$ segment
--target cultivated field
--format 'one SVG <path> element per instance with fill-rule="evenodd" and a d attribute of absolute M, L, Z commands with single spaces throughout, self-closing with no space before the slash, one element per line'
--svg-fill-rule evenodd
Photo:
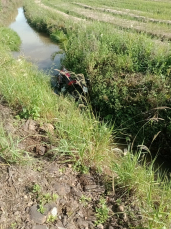
<path fill-rule="evenodd" d="M 79 18 L 84 18 L 113 24 L 116 27 L 122 29 L 128 29 L 132 31 L 144 32 L 150 35 L 168 39 L 171 38 L 170 28 L 171 29 L 170 13 L 171 1 L 147 1 L 143 0 L 135 1 L 127 1 L 129 0 L 121 1 L 72 1 L 74 2 L 68 1 L 58 1 L 52 0 L 50 1 L 44 0 L 41 2 L 46 5 L 56 9 L 67 14 L 72 15 Z"/>

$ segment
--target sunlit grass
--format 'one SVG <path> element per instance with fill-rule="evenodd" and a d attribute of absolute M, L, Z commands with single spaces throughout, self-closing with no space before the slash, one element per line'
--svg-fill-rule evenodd
<path fill-rule="evenodd" d="M 19 116 L 24 114 L 25 118 L 31 118 L 52 123 L 55 128 L 55 137 L 52 141 L 56 151 L 56 155 L 70 155 L 76 165 L 82 165 L 88 167 L 92 166 L 102 170 L 108 168 L 110 174 L 115 173 L 118 178 L 114 180 L 115 188 L 124 189 L 125 193 L 135 196 L 137 206 L 141 209 L 141 214 L 143 218 L 144 228 L 156 229 L 168 228 L 170 221 L 170 181 L 153 169 L 153 161 L 151 165 L 141 161 L 141 154 L 134 155 L 129 152 L 124 158 L 117 155 L 112 155 L 111 146 L 114 142 L 114 138 L 117 131 L 114 126 L 112 127 L 99 120 L 93 114 L 91 107 L 81 110 L 77 104 L 70 98 L 56 95 L 50 87 L 50 77 L 39 71 L 30 63 L 21 57 L 16 60 L 14 60 L 8 50 L 10 50 L 10 42 L 1 42 L 0 49 L 0 91 L 6 101 L 9 105 L 15 109 Z M 98 57 L 102 57 L 103 61 L 108 55 L 108 49 L 105 44 L 111 44 L 118 56 L 116 69 L 120 70 L 127 62 L 127 68 L 133 69 L 135 67 L 129 58 L 140 51 L 147 50 L 144 54 L 147 57 L 154 57 L 153 61 L 170 54 L 167 44 L 162 45 L 161 43 L 155 48 L 156 43 L 143 36 L 139 37 L 133 34 L 126 37 L 124 33 L 112 30 L 109 38 L 105 31 L 112 27 L 105 28 L 98 23 L 89 27 L 83 26 L 84 33 L 77 33 L 79 40 L 75 39 L 71 48 L 68 52 L 68 57 L 70 57 L 70 65 L 74 57 L 72 53 L 76 54 L 80 50 L 84 50 L 88 55 L 83 57 L 85 63 L 77 63 L 76 69 L 85 70 L 85 66 L 88 66 L 89 72 L 93 73 L 95 64 L 99 63 Z M 30 21 L 33 20 L 33 24 L 39 22 L 43 22 L 39 25 L 39 29 L 47 29 L 49 33 L 55 32 L 55 28 L 60 28 L 63 32 L 70 27 L 75 31 L 81 27 L 64 19 L 60 16 L 57 18 L 56 14 L 45 10 L 35 9 L 35 4 L 28 4 L 26 9 L 32 8 L 28 13 L 33 14 L 33 19 L 30 15 Z M 0 128 L 0 155 L 10 162 L 20 162 L 20 156 L 18 148 L 18 144 L 21 139 L 14 139 L 6 135 L 2 125 Z M 104 29 L 103 34 L 96 30 L 95 27 Z M 107 42 L 100 46 L 100 41 L 104 39 Z M 95 33 L 86 34 L 92 31 L 92 28 Z M 135 69 L 142 66 L 137 64 Z M 11 40 L 15 34 L 11 34 Z M 40 15 L 35 14 L 41 11 Z M 8 29 L 4 34 L 8 34 Z M 58 27 L 53 28 L 54 24 Z M 134 43 L 137 39 L 138 43 Z M 150 56 L 151 51 L 153 55 Z M 86 43 L 84 43 L 86 37 Z"/>
<path fill-rule="evenodd" d="M 93 2 L 89 0 L 85 2 L 85 0 L 81 0 L 77 1 L 77 0 L 73 2 L 76 3 L 80 3 L 88 5 L 92 7 L 98 7 L 111 8 L 119 10 L 125 10 L 125 12 L 133 13 L 138 15 L 150 17 L 158 19 L 166 19 L 170 20 L 170 12 L 169 8 L 171 3 L 170 2 L 169 0 L 167 1 L 155 1 L 135 0 L 131 1 L 127 0 L 122 1 L 118 0 L 114 1 L 109 0 L 105 1 L 103 0 L 97 1 L 93 1 Z M 57 0 L 51 0 L 50 3 L 51 4 L 57 7 L 64 5 L 62 1 L 58 1 L 58 5 L 56 1 Z M 67 2 L 71 7 L 72 10 L 72 3 L 69 1 L 65 1 L 65 3 Z M 43 0 L 44 3 L 49 4 L 47 0 Z"/>
<path fill-rule="evenodd" d="M 171 190 L 171 181 L 167 177 L 165 173 L 160 173 L 160 170 L 154 168 L 155 160 L 149 163 L 144 160 L 145 153 L 139 152 L 133 156 L 129 151 L 125 157 L 121 158 L 117 161 L 113 162 L 112 170 L 118 174 L 118 179 L 117 177 L 116 184 L 122 187 L 122 192 L 124 189 L 126 194 L 128 195 L 132 194 L 135 198 L 135 202 L 140 208 L 144 223 L 146 224 L 148 229 L 161 228 L 169 228 L 170 222 L 170 217 L 171 207 L 170 209 L 171 201 L 169 197 Z"/>

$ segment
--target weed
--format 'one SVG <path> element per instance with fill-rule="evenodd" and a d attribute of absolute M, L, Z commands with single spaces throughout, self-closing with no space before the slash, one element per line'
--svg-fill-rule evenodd
<path fill-rule="evenodd" d="M 45 210 L 46 210 L 43 204 L 39 204 L 38 208 L 38 212 L 41 212 L 39 213 L 44 214 Z"/>
<path fill-rule="evenodd" d="M 57 216 L 49 215 L 47 219 L 47 223 L 53 223 L 57 220 Z"/>
<path fill-rule="evenodd" d="M 85 197 L 87 196 L 82 195 L 79 201 L 79 202 L 83 204 L 84 207 L 86 207 L 91 200 L 91 198 L 89 197 Z"/>
<path fill-rule="evenodd" d="M 37 184 L 34 184 L 32 190 L 33 193 L 38 193 L 38 195 L 41 191 L 41 186 Z"/>
<path fill-rule="evenodd" d="M 22 108 L 22 110 L 19 115 L 21 117 L 19 118 L 29 119 L 30 117 L 34 119 L 36 119 L 40 117 L 39 111 L 40 113 L 40 108 L 36 106 L 35 106 L 30 110 L 25 109 L 27 108 Z"/>
<path fill-rule="evenodd" d="M 54 202 L 58 199 L 58 195 L 56 194 L 52 194 L 52 201 L 54 201 Z"/>
<path fill-rule="evenodd" d="M 34 26 L 51 34 L 56 31 L 64 31 L 59 36 L 66 35 L 67 41 L 65 46 L 66 54 L 63 63 L 71 70 L 77 73 L 83 73 L 91 79 L 91 97 L 93 108 L 108 120 L 113 117 L 121 128 L 127 127 L 136 135 L 140 121 L 148 119 L 151 114 L 155 122 L 148 122 L 148 132 L 147 139 L 157 133 L 157 128 L 163 128 L 170 137 L 170 111 L 157 111 L 153 108 L 165 105 L 170 105 L 170 45 L 166 42 L 160 42 L 150 38 L 144 34 L 139 34 L 117 29 L 113 25 L 96 22 L 80 23 L 74 23 L 55 13 L 36 6 L 35 1 L 26 1 L 25 8 L 28 19 Z M 153 179 L 158 175 L 146 165 L 139 166 L 139 156 L 127 155 L 114 161 L 109 149 L 114 137 L 116 130 L 109 125 L 104 123 L 93 115 L 92 109 L 88 109 L 82 113 L 70 98 L 55 95 L 51 89 L 48 77 L 38 71 L 32 64 L 27 63 L 22 57 L 15 61 L 7 50 L 13 49 L 10 39 L 15 40 L 13 35 L 8 29 L 2 30 L 0 32 L 11 36 L 6 43 L 2 42 L 3 36 L 1 36 L 0 55 L 0 90 L 8 104 L 23 114 L 26 118 L 31 117 L 35 118 L 39 117 L 44 120 L 53 121 L 58 138 L 55 143 L 57 157 L 69 156 L 69 160 L 77 161 L 81 171 L 85 171 L 87 166 L 95 165 L 103 170 L 104 166 L 112 167 L 112 170 L 118 174 L 117 187 L 124 187 L 127 192 L 135 195 L 142 207 L 142 216 L 147 220 L 143 223 L 149 228 L 169 227 L 170 221 L 170 182 L 165 178 Z M 16 142 L 1 133 L 0 146 L 1 156 L 15 162 L 20 161 L 22 155 L 16 148 Z M 103 197 L 96 210 L 97 218 L 97 224 L 105 222 L 108 218 L 109 212 Z M 36 190 L 37 200 L 43 206 L 50 197 L 44 198 L 42 193 Z M 138 6 L 134 0 L 127 5 L 133 8 Z M 122 6 L 123 1 L 117 1 L 117 6 Z M 160 119 L 164 117 L 167 122 L 160 123 Z M 158 0 L 152 3 L 159 4 Z M 151 0 L 146 4 L 152 4 Z M 143 3 L 143 9 L 147 6 Z"/>
<path fill-rule="evenodd" d="M 15 32 L 11 29 L 10 28 L 0 27 L 0 43 L 3 43 L 3 45 L 9 48 L 10 48 L 11 51 L 18 51 L 21 43 L 20 37 L 18 36 L 16 32 Z"/>
<path fill-rule="evenodd" d="M 38 203 L 38 211 L 42 214 L 44 214 L 45 210 L 46 210 L 45 205 L 46 204 L 52 201 L 55 202 L 57 200 L 58 196 L 57 194 L 53 193 L 52 195 L 49 193 L 42 193 L 42 189 L 40 185 L 38 184 L 34 184 L 31 190 L 32 190 L 33 194 L 36 194 L 36 199 Z"/>
<path fill-rule="evenodd" d="M 145 217 L 144 223 L 146 223 L 150 229 L 155 228 L 161 228 L 160 225 L 167 227 L 169 221 L 166 220 L 165 216 L 169 214 L 168 203 L 171 201 L 167 197 L 170 192 L 170 181 L 168 181 L 167 176 L 163 175 L 159 173 L 158 169 L 154 169 L 154 162 L 153 160 L 149 166 L 144 160 L 141 152 L 136 153 L 138 154 L 133 155 L 129 152 L 121 161 L 113 162 L 113 170 L 118 174 L 118 178 L 115 183 L 120 187 L 130 196 L 131 192 L 135 199 L 141 199 L 138 205 L 142 213 Z M 165 222 L 161 220 L 164 216 Z"/>
<path fill-rule="evenodd" d="M 106 201 L 102 196 L 99 201 L 99 205 L 100 206 L 96 207 L 96 214 L 97 220 L 95 222 L 96 225 L 105 223 L 108 219 L 109 217 L 109 208 L 107 206 Z"/>
<path fill-rule="evenodd" d="M 3 127 L 1 123 L 0 125 L 0 155 L 7 163 L 16 164 L 23 164 L 28 163 L 29 159 L 30 161 L 29 155 L 25 152 L 19 149 L 18 146 L 22 139 L 12 137 L 10 134 L 7 136 Z M 25 155 L 26 153 L 26 157 Z"/>
<path fill-rule="evenodd" d="M 17 223 L 15 222 L 13 223 L 11 223 L 11 228 L 13 229 L 17 228 Z"/>
<path fill-rule="evenodd" d="M 82 163 L 80 162 L 82 161 L 79 161 L 75 162 L 75 163 L 73 167 L 73 169 L 76 169 L 74 170 L 82 174 L 87 174 L 89 171 L 89 167 L 85 165 Z"/>
<path fill-rule="evenodd" d="M 60 171 L 58 172 L 65 173 L 66 168 L 62 168 L 58 170 Z"/>
<path fill-rule="evenodd" d="M 46 202 L 47 203 L 51 201 L 55 201 L 54 202 L 57 200 L 58 196 L 58 195 L 53 193 L 52 195 L 49 193 L 45 193 L 47 194 L 43 194 L 42 197 L 42 202 Z"/>
<path fill-rule="evenodd" d="M 170 66 L 171 60 L 170 56 L 171 50 L 169 42 L 161 42 L 151 38 L 147 34 L 131 32 L 130 29 L 125 31 L 115 27 L 109 23 L 100 23 L 95 20 L 90 22 L 86 21 L 85 26 L 82 26 L 82 22 L 75 24 L 70 17 L 62 17 L 49 10 L 40 9 L 30 2 L 25 3 L 27 17 L 34 26 L 39 28 L 40 21 L 52 36 L 61 41 L 67 39 L 65 46 L 65 58 L 62 63 L 69 69 L 77 73 L 82 73 L 91 80 L 91 85 L 90 98 L 94 109 L 98 113 L 108 121 L 115 120 L 115 124 L 119 129 L 123 129 L 131 135 L 134 136 L 144 124 L 149 113 L 151 114 L 150 118 L 155 115 L 154 108 L 162 106 L 170 106 L 170 100 L 171 88 L 167 85 L 170 85 Z M 147 145 L 159 131 L 171 135 L 169 126 L 170 122 L 170 111 L 166 112 L 159 112 L 160 118 L 164 119 L 164 122 L 155 122 L 153 129 L 147 125 L 142 130 L 137 137 L 137 141 L 144 141 Z M 64 3 L 60 1 L 56 5 L 54 0 L 43 0 L 43 3 L 59 10 L 73 12 L 77 14 L 83 12 L 84 4 L 80 6 L 74 4 L 68 1 Z M 155 10 L 160 4 L 162 9 L 167 11 L 167 7 L 170 3 L 163 4 L 154 2 L 147 3 L 151 6 L 154 4 Z M 102 2 L 96 2 L 94 7 L 92 2 L 86 3 L 90 7 L 102 10 Z M 163 147 L 168 144 L 168 140 L 161 134 L 158 138 Z M 140 0 L 138 1 L 147 15 L 149 12 Z M 118 6 L 127 4 L 117 2 Z M 149 26 L 152 32 L 151 25 L 155 25 L 153 21 Z M 48 20 L 51 22 L 50 26 L 46 25 Z M 127 19 L 124 23 L 131 24 Z M 159 29 L 161 24 L 165 24 L 167 22 L 159 23 Z M 110 5 L 110 1 L 103 3 Z M 131 4 L 130 9 L 135 7 Z M 98 13 L 101 17 L 102 12 Z M 86 9 L 86 12 L 91 12 Z M 124 9 L 121 13 L 125 12 Z M 143 27 L 147 28 L 147 25 Z"/>
<path fill-rule="evenodd" d="M 47 202 L 49 202 L 51 200 L 51 196 L 50 193 L 47 193 L 43 195 L 43 199 Z"/>

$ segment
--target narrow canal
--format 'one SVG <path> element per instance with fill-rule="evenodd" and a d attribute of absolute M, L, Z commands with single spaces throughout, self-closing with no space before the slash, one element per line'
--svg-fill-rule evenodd
<path fill-rule="evenodd" d="M 50 74 L 54 74 L 55 73 L 54 69 L 56 68 L 60 68 L 60 61 L 63 56 L 63 54 L 59 54 L 55 55 L 56 53 L 60 51 L 60 49 L 58 45 L 52 42 L 48 36 L 46 34 L 38 32 L 31 28 L 27 21 L 26 17 L 25 17 L 23 8 L 22 7 L 18 9 L 18 14 L 14 21 L 9 25 L 10 28 L 17 32 L 17 33 L 20 37 L 22 42 L 21 47 L 19 52 L 15 52 L 13 53 L 15 57 L 21 56 L 25 55 L 26 59 L 37 65 L 39 69 L 44 71 Z"/>

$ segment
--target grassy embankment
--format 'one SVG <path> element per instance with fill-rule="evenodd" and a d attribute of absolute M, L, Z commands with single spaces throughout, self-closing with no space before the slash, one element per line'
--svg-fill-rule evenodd
<path fill-rule="evenodd" d="M 7 28 L 0 27 L 0 88 L 1 96 L 18 112 L 21 117 L 32 118 L 36 118 L 40 121 L 52 122 L 56 129 L 57 142 L 53 142 L 57 148 L 57 153 L 67 153 L 75 159 L 75 163 L 83 169 L 90 166 L 95 166 L 102 170 L 107 167 L 113 172 L 117 173 L 119 176 L 115 182 L 116 191 L 122 189 L 128 196 L 133 194 L 135 198 L 136 204 L 140 208 L 143 219 L 144 228 L 168 228 L 170 221 L 170 182 L 164 179 L 161 179 L 158 175 L 154 176 L 153 166 L 147 167 L 144 162 L 144 166 L 138 166 L 139 157 L 128 154 L 127 156 L 122 158 L 118 156 L 114 159 L 111 153 L 111 145 L 113 140 L 111 134 L 113 130 L 97 120 L 89 110 L 81 113 L 76 104 L 72 101 L 66 98 L 56 96 L 51 89 L 49 80 L 47 76 L 40 72 L 31 64 L 22 59 L 14 60 L 9 51 L 16 50 L 19 46 L 20 41 L 16 34 Z M 26 11 L 33 23 L 46 30 L 53 31 L 61 26 L 63 30 L 67 26 L 71 26 L 70 21 L 53 13 L 38 7 L 31 1 L 27 4 Z M 1 156 L 5 157 L 6 152 L 10 153 L 12 157 L 19 152 L 10 146 L 15 146 L 12 141 L 10 143 L 2 127 L 0 130 L 0 148 Z M 72 23 L 72 27 L 79 29 L 79 25 Z M 66 37 L 62 30 L 57 35 Z M 132 214 L 131 210 L 126 214 Z M 93 37 L 89 36 L 91 42 Z M 54 38 L 56 32 L 52 34 Z M 14 161 L 18 160 L 15 156 Z"/>
<path fill-rule="evenodd" d="M 161 146 L 170 149 L 170 144 L 171 128 L 170 119 L 171 113 L 169 109 L 158 109 L 170 105 L 171 91 L 170 86 L 170 69 L 171 63 L 170 52 L 170 44 L 167 39 L 162 42 L 157 39 L 155 26 L 162 30 L 160 34 L 164 40 L 162 26 L 171 26 L 166 22 L 160 23 L 160 20 L 153 22 L 147 20 L 141 27 L 141 33 L 137 33 L 134 28 L 125 27 L 124 21 L 118 25 L 115 16 L 121 20 L 119 13 L 113 16 L 110 12 L 105 12 L 108 16 L 106 17 L 105 22 L 101 20 L 103 13 L 97 9 L 97 3 L 91 3 L 90 6 L 96 5 L 92 11 L 87 7 L 73 3 L 67 2 L 63 3 L 60 1 L 48 1 L 44 0 L 40 10 L 30 14 L 27 8 L 27 17 L 37 29 L 44 30 L 51 34 L 51 37 L 55 40 L 63 42 L 66 54 L 64 64 L 71 70 L 84 73 L 86 77 L 90 77 L 92 86 L 91 99 L 94 109 L 107 119 L 114 119 L 116 125 L 123 129 L 133 138 L 137 134 L 136 139 L 140 142 L 144 141 L 144 143 L 150 145 L 155 135 L 160 132 L 156 146 L 158 148 Z M 147 15 L 149 11 L 157 8 L 160 3 L 161 5 L 160 9 L 163 14 L 170 3 L 163 4 L 160 2 L 151 2 L 146 5 L 155 3 L 153 8 L 143 7 L 144 11 L 141 14 L 138 10 L 138 16 Z M 53 6 L 53 12 L 51 16 L 46 13 L 44 20 L 39 16 L 44 7 Z M 81 14 L 86 13 L 88 18 L 97 14 L 98 12 L 99 18 L 97 17 L 93 20 L 83 20 Z M 146 30 L 150 23 L 155 27 L 150 27 L 150 34 L 153 34 L 154 39 L 151 38 Z M 135 14 L 139 8 L 133 7 L 130 3 L 130 12 Z M 125 7 L 129 6 L 128 2 L 124 0 L 122 12 L 125 12 Z M 108 18 L 112 16 L 117 26 L 114 26 Z M 100 8 L 105 7 L 105 3 L 101 1 L 98 6 Z M 127 18 L 127 24 L 131 25 L 132 20 Z M 58 16 L 55 15 L 55 7 L 58 11 Z M 107 1 L 107 7 L 111 3 Z M 142 0 L 141 6 L 144 4 Z"/>

